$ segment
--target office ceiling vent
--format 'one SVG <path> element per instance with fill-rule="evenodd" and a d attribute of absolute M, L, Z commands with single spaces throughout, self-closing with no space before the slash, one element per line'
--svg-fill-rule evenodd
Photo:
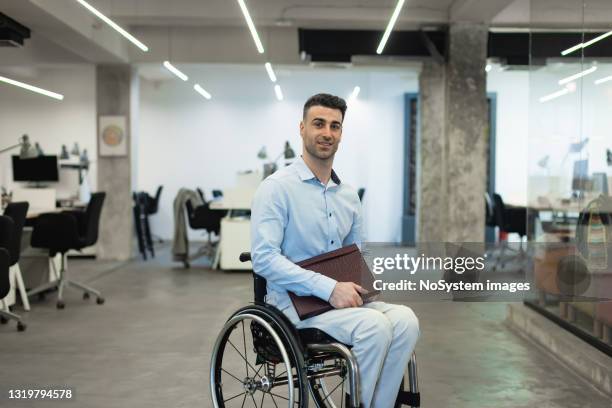
<path fill-rule="evenodd" d="M 30 38 L 30 30 L 24 26 L 0 12 L 0 47 L 22 47 L 25 39 Z"/>

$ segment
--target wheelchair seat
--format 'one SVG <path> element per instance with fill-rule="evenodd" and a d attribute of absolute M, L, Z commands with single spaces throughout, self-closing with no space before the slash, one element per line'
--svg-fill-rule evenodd
<path fill-rule="evenodd" d="M 338 343 L 343 344 L 325 332 L 319 329 L 315 328 L 307 328 L 303 329 L 298 329 L 298 334 L 301 342 L 304 344 L 318 343 L 323 344 Z M 350 349 L 353 346 L 345 344 L 344 345 Z"/>

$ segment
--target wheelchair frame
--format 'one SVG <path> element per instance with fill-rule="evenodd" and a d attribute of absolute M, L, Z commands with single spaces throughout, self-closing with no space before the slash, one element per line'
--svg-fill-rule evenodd
<path fill-rule="evenodd" d="M 326 392 L 325 383 L 320 380 L 332 376 L 340 375 L 343 389 L 346 374 L 348 378 L 349 399 L 346 407 L 360 408 L 360 387 L 358 363 L 349 347 L 317 329 L 297 330 L 285 315 L 273 306 L 265 304 L 266 280 L 253 272 L 254 284 L 255 304 L 240 309 L 228 319 L 216 340 L 211 360 L 210 373 L 210 389 L 214 407 L 223 408 L 227 400 L 218 401 L 218 395 L 223 396 L 220 366 L 219 358 L 223 358 L 226 344 L 232 331 L 241 323 L 244 337 L 244 321 L 250 320 L 255 354 L 269 371 L 269 364 L 274 364 L 274 369 L 282 360 L 286 374 L 285 378 L 262 376 L 256 380 L 257 372 L 252 378 L 247 374 L 243 381 L 244 395 L 243 406 L 248 394 L 252 396 L 256 391 L 269 392 L 275 386 L 288 385 L 288 407 L 293 407 L 295 400 L 295 382 L 308 389 L 297 389 L 300 396 L 300 406 L 308 406 L 309 393 L 318 408 L 335 407 L 333 400 L 325 401 L 331 393 L 321 401 L 321 396 L 315 393 L 320 386 Z M 395 402 L 395 408 L 405 405 L 415 408 L 420 406 L 420 398 L 416 357 L 413 352 Z M 250 261 L 250 252 L 240 254 L 241 262 Z M 328 364 L 333 359 L 333 365 Z M 307 340 L 308 335 L 313 338 Z M 306 401 L 302 402 L 304 396 Z"/>

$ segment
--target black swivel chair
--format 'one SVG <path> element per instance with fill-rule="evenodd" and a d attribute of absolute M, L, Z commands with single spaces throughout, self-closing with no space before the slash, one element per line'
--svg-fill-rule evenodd
<path fill-rule="evenodd" d="M 65 305 L 63 298 L 64 287 L 71 286 L 84 292 L 83 298 L 88 299 L 90 295 L 96 296 L 98 304 L 104 304 L 104 299 L 99 291 L 77 282 L 68 279 L 66 264 L 66 254 L 70 249 L 79 250 L 95 244 L 98 238 L 99 222 L 105 196 L 104 192 L 92 193 L 90 201 L 85 211 L 65 211 L 61 213 L 47 213 L 39 216 L 34 226 L 31 241 L 32 247 L 48 249 L 51 257 L 61 253 L 61 265 L 58 280 L 43 285 L 28 292 L 28 297 L 54 288 L 58 289 L 57 309 L 63 309 Z"/>
<path fill-rule="evenodd" d="M 524 207 L 512 207 L 506 206 L 502 198 L 498 193 L 493 193 L 493 216 L 496 224 L 502 236 L 501 240 L 501 250 L 494 268 L 497 269 L 499 263 L 503 269 L 505 262 L 503 256 L 506 250 L 510 249 L 505 235 L 509 233 L 517 233 L 521 239 L 518 255 L 519 259 L 526 259 L 522 243 L 523 239 L 527 234 L 527 209 Z"/>
<path fill-rule="evenodd" d="M 8 204 L 4 211 L 4 215 L 10 217 L 14 223 L 10 246 L 7 250 L 9 251 L 10 259 L 10 269 L 14 270 L 15 280 L 21 299 L 23 306 L 26 311 L 30 310 L 29 300 L 28 299 L 19 264 L 21 248 L 22 234 L 29 206 L 29 202 L 13 202 Z"/>
<path fill-rule="evenodd" d="M 204 202 L 204 204 L 194 207 L 191 200 L 187 200 L 185 204 L 187 211 L 187 216 L 189 227 L 193 229 L 202 229 L 206 231 L 208 235 L 208 245 L 198 252 L 203 255 L 211 256 L 216 250 L 215 246 L 212 241 L 212 234 L 220 235 L 221 219 L 227 214 L 227 210 L 215 210 L 210 208 L 210 202 Z M 185 267 L 189 268 L 189 263 L 185 261 Z"/>
<path fill-rule="evenodd" d="M 24 331 L 27 327 L 22 321 L 21 317 L 9 311 L 8 306 L 4 299 L 10 291 L 10 281 L 9 277 L 10 259 L 10 255 L 7 249 L 11 246 L 11 242 L 13 233 L 14 225 L 12 219 L 7 216 L 0 216 L 0 300 L 0 322 L 5 323 L 10 319 L 17 321 L 17 327 L 19 331 Z"/>

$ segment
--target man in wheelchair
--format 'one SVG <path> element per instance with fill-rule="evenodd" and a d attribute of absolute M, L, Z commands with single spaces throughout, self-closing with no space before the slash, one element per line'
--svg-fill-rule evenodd
<path fill-rule="evenodd" d="M 253 200 L 251 222 L 252 261 L 254 271 L 267 281 L 266 303 L 279 308 L 297 329 L 316 328 L 344 344 L 350 346 L 359 368 L 361 407 L 385 408 L 394 407 L 402 379 L 419 335 L 418 319 L 409 307 L 376 301 L 363 304 L 361 296 L 366 290 L 351 282 L 338 282 L 330 278 L 297 266 L 296 262 L 355 243 L 360 246 L 362 225 L 361 206 L 356 190 L 342 182 L 332 168 L 334 158 L 342 137 L 342 124 L 347 107 L 344 99 L 327 94 L 316 94 L 305 102 L 300 129 L 303 145 L 302 156 L 292 164 L 277 171 L 262 182 Z M 335 308 L 331 311 L 300 321 L 288 295 L 288 291 L 301 295 L 313 295 L 327 301 Z M 370 140 L 375 144 L 377 135 Z"/>

